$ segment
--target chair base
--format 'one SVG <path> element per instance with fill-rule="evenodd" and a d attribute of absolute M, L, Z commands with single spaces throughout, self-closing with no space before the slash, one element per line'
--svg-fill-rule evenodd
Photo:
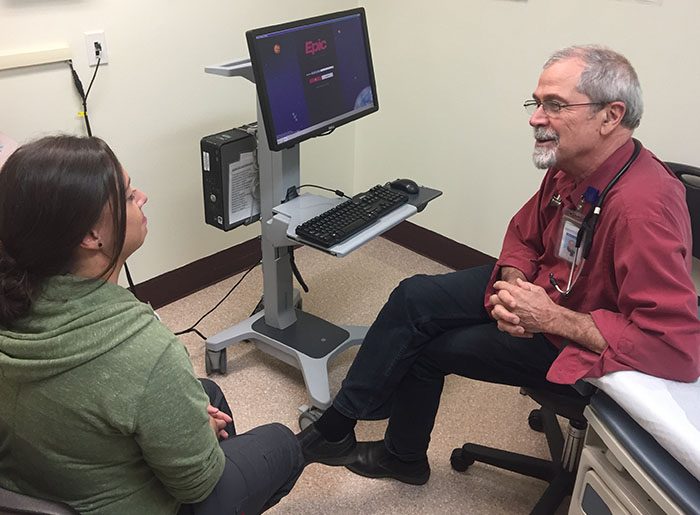
<path fill-rule="evenodd" d="M 484 463 L 549 482 L 548 486 L 536 505 L 531 511 L 531 515 L 551 515 L 555 513 L 564 499 L 572 493 L 575 481 L 577 463 L 582 447 L 582 435 L 585 430 L 585 422 L 583 428 L 580 420 L 575 421 L 576 428 L 570 429 L 565 442 L 562 436 L 555 413 L 545 408 L 532 411 L 530 419 L 541 417 L 543 431 L 547 437 L 552 459 L 548 460 L 488 447 L 471 443 L 467 443 L 460 448 L 454 449 L 450 460 L 453 470 L 464 471 L 476 461 Z"/>

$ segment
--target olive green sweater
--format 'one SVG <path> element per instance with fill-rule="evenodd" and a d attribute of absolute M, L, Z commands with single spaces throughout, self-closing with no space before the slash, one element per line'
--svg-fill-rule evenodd
<path fill-rule="evenodd" d="M 136 300 L 128 290 L 112 284 L 79 279 L 74 276 L 63 276 L 50 279 L 28 315 L 9 330 L 0 327 L 0 486 L 31 495 L 65 501 L 83 514 L 175 514 L 180 504 L 200 501 L 210 493 L 223 472 L 224 456 L 207 418 L 208 399 L 194 374 L 184 346 L 154 316 L 152 309 Z"/>

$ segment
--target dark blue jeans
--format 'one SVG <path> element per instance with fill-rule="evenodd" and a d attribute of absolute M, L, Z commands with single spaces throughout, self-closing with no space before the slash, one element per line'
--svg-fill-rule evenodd
<path fill-rule="evenodd" d="M 545 387 L 562 394 L 574 394 L 572 388 L 547 382 L 544 376 L 559 352 L 544 336 L 538 334 L 531 338 L 519 338 L 500 332 L 483 307 L 484 294 L 492 271 L 491 265 L 436 276 L 418 275 L 402 281 L 393 292 L 370 329 L 334 401 L 335 408 L 344 415 L 357 420 L 374 420 L 390 418 L 384 441 L 390 452 L 405 460 L 425 458 L 446 375 L 453 374 L 489 382 L 516 386 Z"/>

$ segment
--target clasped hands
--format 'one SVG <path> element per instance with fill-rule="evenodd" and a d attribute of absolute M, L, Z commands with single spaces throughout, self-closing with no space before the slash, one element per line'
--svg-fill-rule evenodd
<path fill-rule="evenodd" d="M 207 411 L 209 418 L 210 425 L 215 434 L 221 440 L 227 439 L 229 436 L 228 432 L 224 430 L 227 424 L 232 422 L 232 418 L 228 415 L 213 406 L 209 405 L 207 407 Z"/>
<path fill-rule="evenodd" d="M 552 332 L 553 325 L 558 306 L 552 301 L 543 288 L 518 278 L 511 282 L 500 280 L 494 283 L 495 293 L 489 297 L 489 301 L 492 306 L 491 316 L 497 321 L 498 329 L 516 337 L 532 338 L 535 333 Z"/>

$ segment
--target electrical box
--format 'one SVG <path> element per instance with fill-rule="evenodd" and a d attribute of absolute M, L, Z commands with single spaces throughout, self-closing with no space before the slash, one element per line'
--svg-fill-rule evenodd
<path fill-rule="evenodd" d="M 256 123 L 246 125 L 207 136 L 200 141 L 205 222 L 226 232 L 241 225 L 247 225 L 260 219 L 259 171 L 257 162 Z"/>

